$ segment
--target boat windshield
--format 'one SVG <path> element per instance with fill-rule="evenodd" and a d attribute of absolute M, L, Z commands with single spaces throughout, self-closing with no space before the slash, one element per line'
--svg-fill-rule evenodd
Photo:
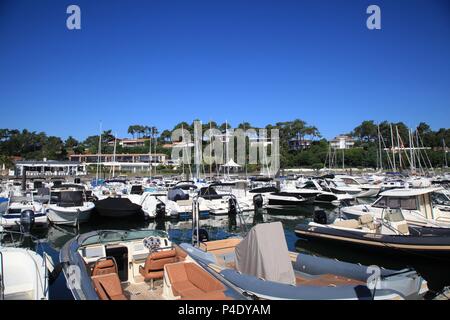
<path fill-rule="evenodd" d="M 367 180 L 363 178 L 355 178 L 356 181 L 360 184 L 368 184 L 368 180 Z"/>
<path fill-rule="evenodd" d="M 403 215 L 401 211 L 401 209 L 387 209 L 384 217 L 387 221 L 394 222 L 400 222 L 405 220 Z"/>
<path fill-rule="evenodd" d="M 157 237 L 168 238 L 167 232 L 160 230 L 131 230 L 127 231 L 117 230 L 102 230 L 85 239 L 80 245 L 88 245 L 100 243 L 104 243 L 122 241 L 130 241 L 138 239 L 143 239 L 149 237 Z"/>

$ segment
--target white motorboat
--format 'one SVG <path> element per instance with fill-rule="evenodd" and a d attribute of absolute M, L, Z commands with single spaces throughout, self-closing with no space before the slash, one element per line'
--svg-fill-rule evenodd
<path fill-rule="evenodd" d="M 437 206 L 433 206 L 431 198 L 431 194 L 442 189 L 439 188 L 405 188 L 403 189 L 394 189 L 385 191 L 381 193 L 379 198 L 372 204 L 350 206 L 341 209 L 344 214 L 350 218 L 357 218 L 368 213 L 372 215 L 377 219 L 381 219 L 383 210 L 387 208 L 394 209 L 401 209 L 404 216 L 407 222 L 412 225 L 432 227 L 441 227 L 450 228 L 450 211 L 440 210 Z"/>
<path fill-rule="evenodd" d="M 377 196 L 381 189 L 381 186 L 378 184 L 371 184 L 366 180 L 360 177 L 356 177 L 344 175 L 340 175 L 331 180 L 335 183 L 334 188 L 339 191 L 343 191 L 351 195 L 356 198 L 366 198 L 373 197 Z"/>
<path fill-rule="evenodd" d="M 306 181 L 297 185 L 298 190 L 314 190 L 319 192 L 316 197 L 314 201 L 316 203 L 329 203 L 335 205 L 339 205 L 343 201 L 353 200 L 352 196 L 344 192 L 338 192 L 334 193 L 324 180 L 310 179 Z"/>
<path fill-rule="evenodd" d="M 50 202 L 46 207 L 46 211 L 48 216 L 48 220 L 54 224 L 75 226 L 89 220 L 91 213 L 95 206 L 93 202 L 86 201 L 83 190 L 74 190 L 58 189 L 60 190 L 51 191 Z"/>
<path fill-rule="evenodd" d="M 48 277 L 46 264 L 43 258 L 38 254 L 31 250 L 22 248 L 0 247 L 0 300 L 48 300 Z"/>
<path fill-rule="evenodd" d="M 36 226 L 37 227 L 46 227 L 48 223 L 47 219 L 47 215 L 41 203 L 34 200 L 33 192 L 24 192 L 20 195 L 10 195 L 7 202 L 0 203 L 0 225 L 6 228 L 18 228 L 25 223 L 30 224 L 30 227 Z"/>

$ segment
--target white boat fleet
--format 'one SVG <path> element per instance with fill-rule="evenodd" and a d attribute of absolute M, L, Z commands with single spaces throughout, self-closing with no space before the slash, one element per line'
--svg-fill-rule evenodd
<path fill-rule="evenodd" d="M 353 218 L 366 214 L 372 214 L 378 220 L 383 208 L 401 208 L 405 218 L 409 223 L 428 226 L 450 227 L 450 197 L 445 178 L 402 178 L 379 174 L 371 176 L 328 175 L 316 177 L 295 176 L 276 179 L 261 177 L 241 178 L 213 181 L 198 179 L 187 181 L 164 178 L 115 179 L 83 182 L 79 181 L 69 182 L 59 180 L 41 181 L 7 180 L 0 185 L 0 225 L 6 228 L 13 228 L 31 221 L 35 227 L 44 227 L 49 223 L 73 226 L 89 221 L 93 211 L 99 216 L 110 218 L 137 217 L 146 219 L 161 218 L 189 218 L 192 214 L 192 199 L 198 195 L 200 216 L 217 215 L 227 215 L 232 201 L 242 212 L 254 210 L 254 197 L 260 194 L 265 208 L 294 208 L 298 206 L 314 204 L 327 204 L 339 207 L 346 216 Z M 359 204 L 359 199 L 364 199 L 365 204 Z"/>
<path fill-rule="evenodd" d="M 18 227 L 22 233 L 51 224 L 77 227 L 93 218 L 93 214 L 109 219 L 137 217 L 147 219 L 158 219 L 188 217 L 192 220 L 192 242 L 174 244 L 166 232 L 159 230 L 99 230 L 76 236 L 61 247 L 60 254 L 61 267 L 68 284 L 73 282 L 73 267 L 79 268 L 78 286 L 69 286 L 75 299 L 125 300 L 160 299 L 168 300 L 189 299 L 221 300 L 236 299 L 328 299 L 362 300 L 421 299 L 428 292 L 427 282 L 414 269 L 392 270 L 383 268 L 375 286 L 371 284 L 370 267 L 288 251 L 281 222 L 257 224 L 250 230 L 226 239 L 212 240 L 200 227 L 200 219 L 205 215 L 236 216 L 248 211 L 274 207 L 290 208 L 317 203 L 327 203 L 338 208 L 339 216 L 330 222 L 327 215 L 316 212 L 311 223 L 297 226 L 295 231 L 298 236 L 393 251 L 400 249 L 404 252 L 450 256 L 450 202 L 449 191 L 450 180 L 445 177 L 424 178 L 394 177 L 379 174 L 375 176 L 360 177 L 332 175 L 313 177 L 300 176 L 274 180 L 260 177 L 222 181 L 158 179 L 143 178 L 130 180 L 120 179 L 86 182 L 43 181 L 37 182 L 7 180 L 1 184 L 1 233 Z M 48 258 L 28 249 L 4 247 L 0 246 L 0 299 L 48 299 Z M 363 198 L 364 204 L 358 203 Z"/>

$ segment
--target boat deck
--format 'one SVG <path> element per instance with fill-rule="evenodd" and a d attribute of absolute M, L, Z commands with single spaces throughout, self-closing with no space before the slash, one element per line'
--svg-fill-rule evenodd
<path fill-rule="evenodd" d="M 154 285 L 154 290 L 151 290 L 150 284 L 145 283 L 147 282 L 139 283 L 135 284 L 127 283 L 121 284 L 124 291 L 125 296 L 130 300 L 160 300 L 164 298 L 162 298 L 163 288 L 163 280 L 155 280 Z"/>

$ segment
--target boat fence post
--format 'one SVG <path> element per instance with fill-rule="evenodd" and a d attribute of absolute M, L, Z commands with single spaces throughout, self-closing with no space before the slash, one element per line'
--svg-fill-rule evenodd
<path fill-rule="evenodd" d="M 3 259 L 3 254 L 4 253 L 0 252 L 0 287 L 0 300 L 4 300 L 4 276 Z"/>
<path fill-rule="evenodd" d="M 78 214 L 77 215 L 76 219 L 76 223 L 78 234 L 79 232 L 79 216 L 81 212 L 80 209 L 77 209 Z"/>

